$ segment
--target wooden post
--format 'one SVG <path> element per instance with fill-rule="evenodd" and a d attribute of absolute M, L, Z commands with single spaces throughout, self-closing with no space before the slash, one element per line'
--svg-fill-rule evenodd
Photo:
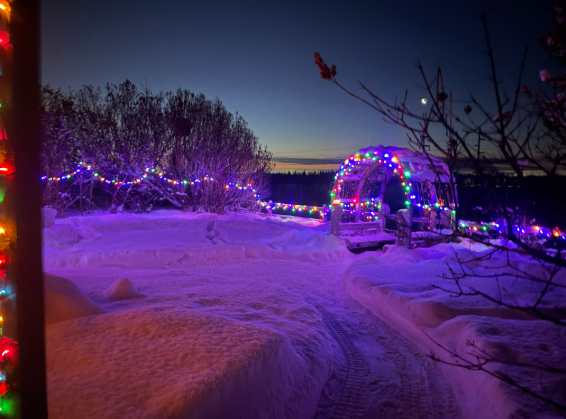
<path fill-rule="evenodd" d="M 40 0 L 17 0 L 12 2 L 11 30 L 13 42 L 13 83 L 10 119 L 11 130 L 10 135 L 11 148 L 14 152 L 16 172 L 13 186 L 16 230 L 15 255 L 15 269 L 17 320 L 17 331 L 19 346 L 18 390 L 20 402 L 20 418 L 47 419 L 47 405 L 45 355 L 44 310 L 44 293 L 42 259 L 42 236 L 40 168 Z"/>

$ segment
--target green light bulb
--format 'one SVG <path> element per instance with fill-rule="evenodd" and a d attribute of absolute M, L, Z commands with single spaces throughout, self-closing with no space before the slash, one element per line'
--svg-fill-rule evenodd
<path fill-rule="evenodd" d="M 14 412 L 14 401 L 6 398 L 0 398 L 0 414 L 3 416 L 12 416 Z"/>

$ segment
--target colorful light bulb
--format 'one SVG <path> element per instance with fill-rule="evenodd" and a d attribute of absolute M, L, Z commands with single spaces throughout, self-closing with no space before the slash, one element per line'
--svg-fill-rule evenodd
<path fill-rule="evenodd" d="M 5 416 L 11 416 L 14 412 L 14 403 L 11 399 L 5 398 L 1 398 L 0 401 L 0 414 L 4 415 Z"/>
<path fill-rule="evenodd" d="M 14 173 L 15 171 L 15 169 L 13 165 L 7 162 L 3 162 L 5 163 L 0 164 L 0 175 L 10 175 Z"/>
<path fill-rule="evenodd" d="M 0 47 L 6 49 L 10 49 L 11 47 L 10 36 L 8 32 L 4 30 L 3 30 L 1 31 L 0 32 Z"/>
<path fill-rule="evenodd" d="M 5 0 L 0 0 L 0 13 L 2 13 L 6 19 L 9 19 L 11 15 L 11 6 L 9 2 Z"/>

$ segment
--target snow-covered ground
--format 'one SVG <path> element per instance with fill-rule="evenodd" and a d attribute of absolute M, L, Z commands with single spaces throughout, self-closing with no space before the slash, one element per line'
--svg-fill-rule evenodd
<path fill-rule="evenodd" d="M 448 362 L 459 362 L 445 350 L 455 352 L 472 361 L 476 360 L 471 354 L 480 349 L 509 364 L 495 363 L 487 365 L 488 370 L 503 373 L 544 396 L 564 403 L 566 399 L 564 374 L 544 373 L 527 365 L 557 366 L 566 364 L 566 334 L 564 329 L 497 305 L 478 295 L 457 297 L 445 290 L 457 291 L 456 283 L 446 277 L 448 266 L 458 266 L 455 262 L 455 254 L 462 260 L 474 259 L 492 252 L 487 247 L 467 241 L 455 244 L 440 244 L 433 247 L 410 250 L 393 246 L 387 247 L 384 252 L 364 255 L 344 273 L 346 288 L 352 297 L 436 356 Z M 500 381 L 494 380 L 485 373 L 448 366 L 443 370 L 455 387 L 456 395 L 466 417 L 561 417 L 560 415 Z M 505 255 L 498 253 L 492 256 L 488 264 L 475 263 L 476 272 L 491 275 L 490 278 L 463 278 L 460 284 L 464 290 L 476 289 L 514 304 L 534 304 L 543 284 L 503 275 L 495 279 L 494 274 L 514 271 L 505 267 Z M 564 289 L 552 288 L 538 308 L 559 318 L 566 314 L 566 293 Z M 514 256 L 512 265 L 532 274 L 541 273 L 541 266 L 524 257 Z M 554 282 L 566 285 L 566 272 L 561 272 Z"/>
<path fill-rule="evenodd" d="M 435 364 L 423 357 L 416 347 L 343 293 L 342 274 L 355 259 L 340 240 L 327 234 L 326 227 L 317 221 L 298 218 L 244 214 L 217 216 L 164 211 L 144 215 L 124 214 L 103 214 L 59 219 L 45 230 L 44 260 L 48 278 L 47 306 L 52 307 L 47 328 L 49 407 L 52 418 L 160 418 L 164 417 L 217 418 L 306 418 L 355 417 L 372 412 L 383 417 L 454 417 L 455 408 L 449 389 Z"/>
<path fill-rule="evenodd" d="M 481 396 L 484 407 L 493 402 L 492 413 L 506 414 L 511 398 L 485 376 L 469 379 L 470 387 L 462 386 L 462 376 L 446 370 L 428 358 L 421 330 L 435 330 L 435 337 L 452 340 L 454 345 L 464 345 L 467 337 L 486 334 L 481 322 L 491 312 L 476 302 L 459 304 L 431 287 L 453 246 L 441 245 L 425 250 L 391 249 L 384 253 L 352 255 L 341 240 L 329 235 L 326 226 L 318 221 L 294 217 L 233 214 L 220 216 L 157 210 L 150 214 L 102 214 L 60 219 L 45 229 L 44 259 L 47 274 L 47 322 L 49 410 L 52 418 L 358 418 L 453 418 L 471 412 L 469 393 L 453 395 L 451 385 Z M 515 320 L 490 317 L 491 333 L 508 326 L 496 322 Z"/>

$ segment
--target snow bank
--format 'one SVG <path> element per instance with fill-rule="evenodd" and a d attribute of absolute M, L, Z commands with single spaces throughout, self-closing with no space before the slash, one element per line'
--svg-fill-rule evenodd
<path fill-rule="evenodd" d="M 72 319 L 79 317 L 88 316 L 101 313 L 103 311 L 80 291 L 78 287 L 69 280 L 48 274 L 44 276 L 46 306 L 45 317 L 46 324 L 50 324 Z"/>
<path fill-rule="evenodd" d="M 204 316 L 196 312 L 190 313 L 156 309 L 111 313 L 60 323 L 47 328 L 47 350 L 49 413 L 51 418 L 79 419 L 128 418 L 311 418 L 314 412 L 320 389 L 313 383 L 304 360 L 295 352 L 285 337 L 272 331 L 213 316 Z"/>
<path fill-rule="evenodd" d="M 425 349 L 448 361 L 454 361 L 435 342 L 459 353 L 470 353 L 470 341 L 495 351 L 506 361 L 515 359 L 513 354 L 526 353 L 537 354 L 531 348 L 533 339 L 551 352 L 561 352 L 566 337 L 553 339 L 548 336 L 558 333 L 554 327 L 546 322 L 540 322 L 493 304 L 480 297 L 472 296 L 455 298 L 440 288 L 456 290 L 454 283 L 444 278 L 456 253 L 464 258 L 482 255 L 488 250 L 483 246 L 465 241 L 459 244 L 441 244 L 436 246 L 411 250 L 394 246 L 387 247 L 384 253 L 362 257 L 345 272 L 344 279 L 345 288 L 350 295 L 377 315 L 395 326 Z M 446 366 L 444 370 L 454 384 L 460 397 L 463 412 L 470 418 L 481 417 L 505 418 L 526 413 L 528 417 L 552 417 L 545 409 L 484 373 Z M 471 278 L 463 280 L 463 284 L 494 295 L 498 292 L 508 300 L 520 303 L 533 302 L 542 285 L 522 279 L 503 277 L 498 282 L 490 279 Z M 540 377 L 542 385 L 534 380 L 524 379 L 525 372 L 499 365 L 497 369 L 516 376 L 524 382 L 538 386 L 553 383 L 559 388 L 552 393 L 557 394 L 564 389 L 564 383 L 557 383 L 552 376 Z M 540 310 L 565 310 L 565 293 L 555 289 Z M 525 258 L 515 261 L 521 268 L 533 273 L 542 268 Z M 503 271 L 492 267 L 504 265 L 497 255 L 492 260 L 490 274 Z M 536 326 L 537 339 L 530 334 Z M 538 351 L 543 360 L 551 359 Z M 479 272 L 487 273 L 478 263 Z M 564 282 L 566 278 L 560 277 L 558 281 Z M 564 362 L 564 355 L 559 361 Z"/>
<path fill-rule="evenodd" d="M 278 254 L 283 254 L 288 258 L 296 258 L 304 260 L 320 260 L 347 259 L 352 256 L 347 249 L 344 240 L 333 235 L 319 233 L 315 234 L 308 230 L 295 230 L 289 232 L 274 240 L 267 244 Z"/>
<path fill-rule="evenodd" d="M 557 327 L 553 327 L 547 322 L 535 320 L 528 321 L 479 316 L 460 316 L 448 321 L 430 333 L 438 341 L 460 354 L 470 361 L 475 361 L 474 354 L 480 350 L 491 354 L 495 358 L 506 363 L 495 363 L 487 366 L 488 370 L 505 375 L 546 397 L 564 402 L 566 398 L 566 383 L 562 374 L 556 374 L 520 365 L 539 365 L 555 367 L 566 365 L 566 334 Z M 550 410 L 548 406 L 543 404 L 500 381 L 492 379 L 488 374 L 456 368 L 451 368 L 447 371 L 462 393 L 459 398 L 466 402 L 469 415 L 486 416 L 497 418 L 521 417 L 538 418 L 558 418 L 563 416 Z M 436 353 L 444 360 L 455 361 L 444 352 L 437 349 Z"/>
<path fill-rule="evenodd" d="M 457 288 L 453 281 L 445 277 L 449 266 L 457 266 L 453 259 L 456 253 L 462 258 L 475 258 L 485 253 L 484 249 L 470 251 L 465 244 L 441 244 L 436 246 L 411 250 L 395 246 L 388 246 L 384 253 L 365 257 L 357 261 L 345 274 L 346 284 L 351 292 L 357 294 L 360 299 L 375 299 L 390 309 L 394 307 L 397 314 L 409 323 L 419 328 L 428 327 L 435 327 L 452 318 L 462 315 L 482 315 L 506 318 L 525 318 L 525 316 L 494 305 L 480 296 L 464 296 L 456 298 L 447 291 L 457 292 Z M 544 285 L 519 278 L 501 276 L 498 281 L 480 278 L 465 278 L 461 280 L 463 288 L 473 288 L 492 295 L 500 294 L 507 301 L 523 304 L 533 303 Z M 547 297 L 540 309 L 550 311 L 565 304 L 566 293 L 562 290 L 553 290 Z M 480 264 L 476 263 L 476 272 L 491 275 L 510 271 L 508 269 L 494 269 L 493 266 L 502 266 L 505 262 L 502 256 L 493 256 L 490 260 L 490 268 L 479 268 Z M 543 268 L 538 264 L 525 261 L 515 264 L 534 275 Z M 556 280 L 566 284 L 566 272 Z"/>
<path fill-rule="evenodd" d="M 266 219 L 253 214 L 230 214 L 222 216 L 206 214 L 197 214 L 174 211 L 158 211 L 150 214 L 110 214 L 76 217 L 58 220 L 54 226 L 45 229 L 44 261 L 47 269 L 105 266 L 122 266 L 157 267 L 261 258 L 324 260 L 350 257 L 349 253 L 341 240 L 329 235 L 320 222 L 298 223 L 292 224 L 289 220 L 277 217 Z"/>

